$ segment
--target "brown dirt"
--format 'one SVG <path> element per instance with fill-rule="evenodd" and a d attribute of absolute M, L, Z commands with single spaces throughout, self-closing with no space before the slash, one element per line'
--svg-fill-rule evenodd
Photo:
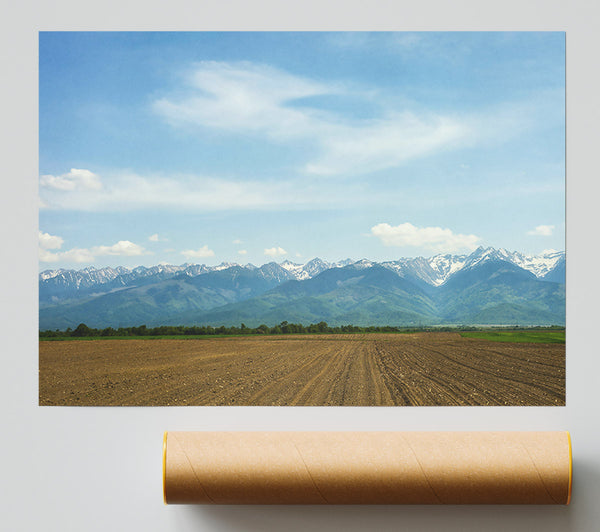
<path fill-rule="evenodd" d="M 350 405 L 359 406 L 392 405 L 565 405 L 565 346 L 560 344 L 504 343 L 460 337 L 458 333 L 419 333 L 415 334 L 323 335 L 185 339 L 149 339 L 40 342 L 39 405 Z"/>

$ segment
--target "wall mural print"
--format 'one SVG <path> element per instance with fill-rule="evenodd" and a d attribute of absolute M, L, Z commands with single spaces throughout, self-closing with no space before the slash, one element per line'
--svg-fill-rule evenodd
<path fill-rule="evenodd" d="M 565 405 L 565 33 L 557 32 L 44 32 L 39 34 L 39 404 L 46 405 L 363 405 L 368 406 Z"/>

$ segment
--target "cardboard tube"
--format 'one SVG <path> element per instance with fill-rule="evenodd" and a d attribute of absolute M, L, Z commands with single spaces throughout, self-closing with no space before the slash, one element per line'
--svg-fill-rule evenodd
<path fill-rule="evenodd" d="M 568 432 L 169 432 L 164 435 L 163 480 L 165 503 L 196 504 L 569 504 L 571 489 L 571 449 Z"/>

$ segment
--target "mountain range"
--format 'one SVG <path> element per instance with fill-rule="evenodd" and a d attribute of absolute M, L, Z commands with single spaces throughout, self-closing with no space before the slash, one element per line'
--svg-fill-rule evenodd
<path fill-rule="evenodd" d="M 437 255 L 433 257 L 402 258 L 395 261 L 375 262 L 364 259 L 357 261 L 348 260 L 332 263 L 316 258 L 304 264 L 285 261 L 280 264 L 273 262 L 260 266 L 225 263 L 215 266 L 192 264 L 129 268 L 87 268 L 80 270 L 47 270 L 39 273 L 40 330 L 73 328 L 82 322 L 91 327 L 115 327 L 141 325 L 238 325 L 242 322 L 253 328 L 263 323 L 271 326 L 283 321 L 307 323 L 326 321 L 332 325 L 396 325 L 401 326 L 451 324 L 561 325 L 565 323 L 565 252 L 548 252 L 534 257 L 499 249 L 481 247 L 467 255 Z"/>

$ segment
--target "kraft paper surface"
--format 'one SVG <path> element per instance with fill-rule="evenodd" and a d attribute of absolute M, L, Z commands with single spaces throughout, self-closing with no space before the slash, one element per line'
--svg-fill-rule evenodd
<path fill-rule="evenodd" d="M 169 432 L 165 434 L 163 463 L 165 503 L 218 504 L 569 504 L 571 488 L 571 457 L 570 438 L 568 432 Z"/>

